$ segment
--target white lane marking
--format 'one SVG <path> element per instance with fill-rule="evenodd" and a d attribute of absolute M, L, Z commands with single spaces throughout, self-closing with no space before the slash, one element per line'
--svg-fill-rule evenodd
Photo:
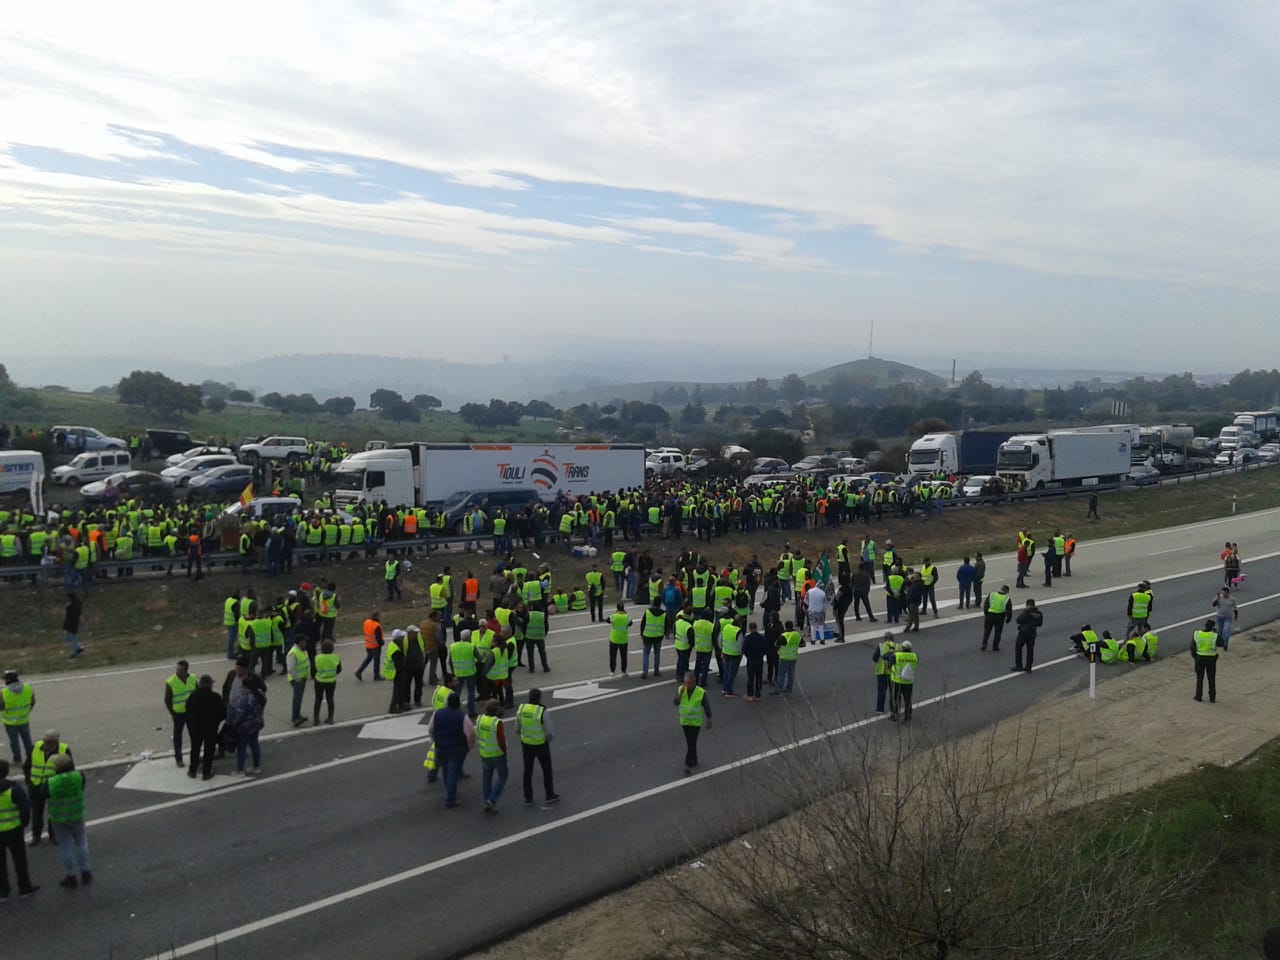
<path fill-rule="evenodd" d="M 1163 550 L 1150 552 L 1149 556 L 1157 556 L 1185 550 L 1192 549 L 1194 545 L 1186 545 L 1182 546 Z"/>
<path fill-rule="evenodd" d="M 819 742 L 885 720 L 884 715 L 874 715 L 742 758 L 702 772 L 665 783 L 451 855 L 281 912 L 166 951 L 147 960 L 163 960 L 191 955 L 334 906 L 440 870 L 625 807 Z M 963 688 L 920 701 L 915 707 L 926 707 L 1013 679 L 1013 674 L 1007 673 Z M 1037 670 L 1080 659 L 1073 654 L 1038 665 Z"/>

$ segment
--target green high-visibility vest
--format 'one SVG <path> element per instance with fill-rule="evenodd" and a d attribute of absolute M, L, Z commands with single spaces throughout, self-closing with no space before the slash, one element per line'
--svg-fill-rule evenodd
<path fill-rule="evenodd" d="M 620 573 L 625 570 L 625 559 L 626 555 L 624 551 L 614 551 L 611 556 L 611 570 L 615 572 Z"/>
<path fill-rule="evenodd" d="M 311 674 L 311 659 L 305 648 L 301 645 L 295 643 L 290 652 L 295 656 L 295 673 L 289 680 L 305 680 L 310 678 Z"/>
<path fill-rule="evenodd" d="M 397 672 L 392 656 L 394 653 L 401 652 L 401 648 L 397 640 L 393 639 L 386 646 L 384 650 L 382 668 L 382 675 L 388 680 L 394 680 L 396 676 Z"/>
<path fill-rule="evenodd" d="M 726 623 L 721 626 L 720 633 L 721 651 L 726 656 L 739 656 L 741 652 L 740 634 L 741 628 L 735 624 Z"/>
<path fill-rule="evenodd" d="M 704 618 L 694 620 L 693 628 L 694 646 L 696 653 L 711 653 L 714 647 L 713 637 L 715 626 L 713 622 Z"/>
<path fill-rule="evenodd" d="M 31 770 L 28 783 L 34 788 L 43 785 L 53 774 L 53 756 L 68 753 L 68 745 L 64 742 L 59 742 L 55 754 L 46 756 L 44 749 L 43 740 L 35 743 L 30 752 Z"/>
<path fill-rule="evenodd" d="M 197 688 L 197 678 L 189 674 L 184 681 L 175 674 L 166 679 L 166 684 L 172 692 L 171 701 L 172 712 L 179 715 L 186 714 L 186 702 L 192 692 Z"/>
<path fill-rule="evenodd" d="M 0 688 L 0 695 L 3 701 L 3 726 L 21 726 L 28 723 L 34 703 L 34 692 L 32 686 L 28 683 L 23 683 L 21 690 L 15 694 L 8 687 Z"/>
<path fill-rule="evenodd" d="M 315 656 L 315 683 L 320 684 L 331 684 L 336 683 L 341 658 L 335 653 L 320 653 Z"/>
<path fill-rule="evenodd" d="M 626 644 L 628 639 L 628 631 L 631 621 L 626 612 L 618 611 L 611 615 L 609 639 L 612 644 Z M 649 611 L 646 611 L 646 621 L 648 616 Z"/>
<path fill-rule="evenodd" d="M 449 696 L 453 691 L 446 685 L 438 685 L 433 692 L 431 704 L 433 710 L 440 710 L 447 706 Z"/>
<path fill-rule="evenodd" d="M 1197 630 L 1193 636 L 1197 655 L 1205 657 L 1216 657 L 1218 653 L 1216 632 L 1211 630 Z"/>
<path fill-rule="evenodd" d="M 798 659 L 799 648 L 802 641 L 801 634 L 797 631 L 792 630 L 783 632 L 784 645 L 779 650 L 779 659 L 782 661 L 794 661 Z"/>
<path fill-rule="evenodd" d="M 499 743 L 497 733 L 501 720 L 496 716 L 485 714 L 478 718 L 475 726 L 478 751 L 482 758 L 494 758 L 503 756 L 504 752 Z"/>
<path fill-rule="evenodd" d="M 677 652 L 684 652 L 690 650 L 692 646 L 691 635 L 692 637 L 692 622 L 686 619 L 680 618 L 676 620 L 674 630 L 675 634 L 674 647 Z"/>
<path fill-rule="evenodd" d="M 994 615 L 1003 615 L 1006 611 L 1011 598 L 1008 595 L 998 591 L 991 593 L 988 597 L 988 612 Z"/>
<path fill-rule="evenodd" d="M 896 649 L 896 644 L 892 641 L 885 640 L 879 645 L 880 657 L 875 664 L 875 674 L 878 676 L 889 674 L 889 659 L 893 654 Z"/>
<path fill-rule="evenodd" d="M 236 608 L 239 602 L 238 598 L 234 597 L 228 597 L 224 603 L 224 626 L 235 626 L 237 622 L 237 617 Z"/>
<path fill-rule="evenodd" d="M 890 667 L 890 681 L 896 684 L 905 685 L 914 683 L 914 671 L 918 661 L 918 656 L 912 651 L 897 651 L 893 656 L 893 661 Z M 910 666 L 910 671 L 904 677 L 904 669 Z"/>
<path fill-rule="evenodd" d="M 681 726 L 702 727 L 704 718 L 703 701 L 705 690 L 701 687 L 695 686 L 692 692 L 682 685 L 679 697 L 678 713 Z"/>
<path fill-rule="evenodd" d="M 661 611 L 656 612 L 651 608 L 647 608 L 645 612 L 641 630 L 643 639 L 661 639 L 665 632 L 665 612 Z"/>
<path fill-rule="evenodd" d="M 526 639 L 533 640 L 544 640 L 547 635 L 547 625 L 546 614 L 542 611 L 531 609 L 528 613 L 528 621 L 524 630 Z"/>
<path fill-rule="evenodd" d="M 597 571 L 591 571 L 586 573 L 585 578 L 589 596 L 601 596 L 603 593 L 603 578 L 601 573 Z"/>
<path fill-rule="evenodd" d="M 1132 611 L 1131 615 L 1134 620 L 1143 620 L 1147 618 L 1149 611 L 1150 600 L 1151 598 L 1149 594 L 1143 591 L 1136 591 L 1131 596 L 1131 607 Z"/>
<path fill-rule="evenodd" d="M 455 675 L 461 678 L 475 676 L 477 671 L 476 665 L 474 644 L 468 640 L 461 640 L 450 645 L 449 652 Z"/>
<path fill-rule="evenodd" d="M 547 742 L 546 732 L 543 723 L 543 716 L 545 709 L 540 705 L 528 703 L 523 703 L 517 709 L 517 720 L 520 739 L 523 744 L 540 745 Z"/>
<path fill-rule="evenodd" d="M 19 808 L 12 798 L 12 786 L 0 792 L 0 833 L 21 829 L 21 816 Z"/>
<path fill-rule="evenodd" d="M 508 678 L 510 670 L 511 660 L 508 653 L 508 646 L 504 641 L 492 645 L 493 662 L 486 673 L 489 680 L 504 680 Z"/>
<path fill-rule="evenodd" d="M 48 778 L 47 789 L 48 794 L 47 809 L 50 822 L 57 824 L 72 824 L 85 820 L 85 808 L 83 786 L 83 775 L 75 770 L 56 774 Z"/>

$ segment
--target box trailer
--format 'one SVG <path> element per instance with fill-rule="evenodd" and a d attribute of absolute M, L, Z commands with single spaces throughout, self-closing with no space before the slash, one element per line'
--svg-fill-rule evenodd
<path fill-rule="evenodd" d="M 1042 489 L 1118 482 L 1129 473 L 1131 466 L 1131 448 L 1140 433 L 1137 425 L 1122 424 L 1012 436 L 999 450 L 997 465 L 997 474 L 1015 489 Z"/>

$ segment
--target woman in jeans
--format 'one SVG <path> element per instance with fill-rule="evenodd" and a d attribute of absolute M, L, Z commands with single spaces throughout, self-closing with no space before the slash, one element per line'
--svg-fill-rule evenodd
<path fill-rule="evenodd" d="M 261 774 L 261 753 L 259 741 L 259 734 L 264 725 L 264 711 L 267 700 L 265 684 L 259 676 L 251 673 L 245 677 L 243 692 L 237 701 L 228 707 L 228 725 L 235 732 L 237 763 L 234 775 L 245 776 L 246 753 L 252 754 L 253 767 L 247 773 L 255 776 Z"/>

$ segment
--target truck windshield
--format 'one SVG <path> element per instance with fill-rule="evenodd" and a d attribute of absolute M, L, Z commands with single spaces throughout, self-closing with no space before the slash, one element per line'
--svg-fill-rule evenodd
<path fill-rule="evenodd" d="M 1025 470 L 1034 466 L 1034 455 L 1029 447 L 1001 447 L 997 456 L 997 468 L 1004 470 Z"/>
<path fill-rule="evenodd" d="M 363 491 L 364 487 L 366 470 L 353 470 L 335 471 L 331 476 L 336 490 Z"/>
<path fill-rule="evenodd" d="M 931 449 L 926 449 L 922 450 L 911 450 L 909 453 L 908 462 L 912 465 L 919 465 L 934 464 L 938 462 L 938 451 Z"/>

